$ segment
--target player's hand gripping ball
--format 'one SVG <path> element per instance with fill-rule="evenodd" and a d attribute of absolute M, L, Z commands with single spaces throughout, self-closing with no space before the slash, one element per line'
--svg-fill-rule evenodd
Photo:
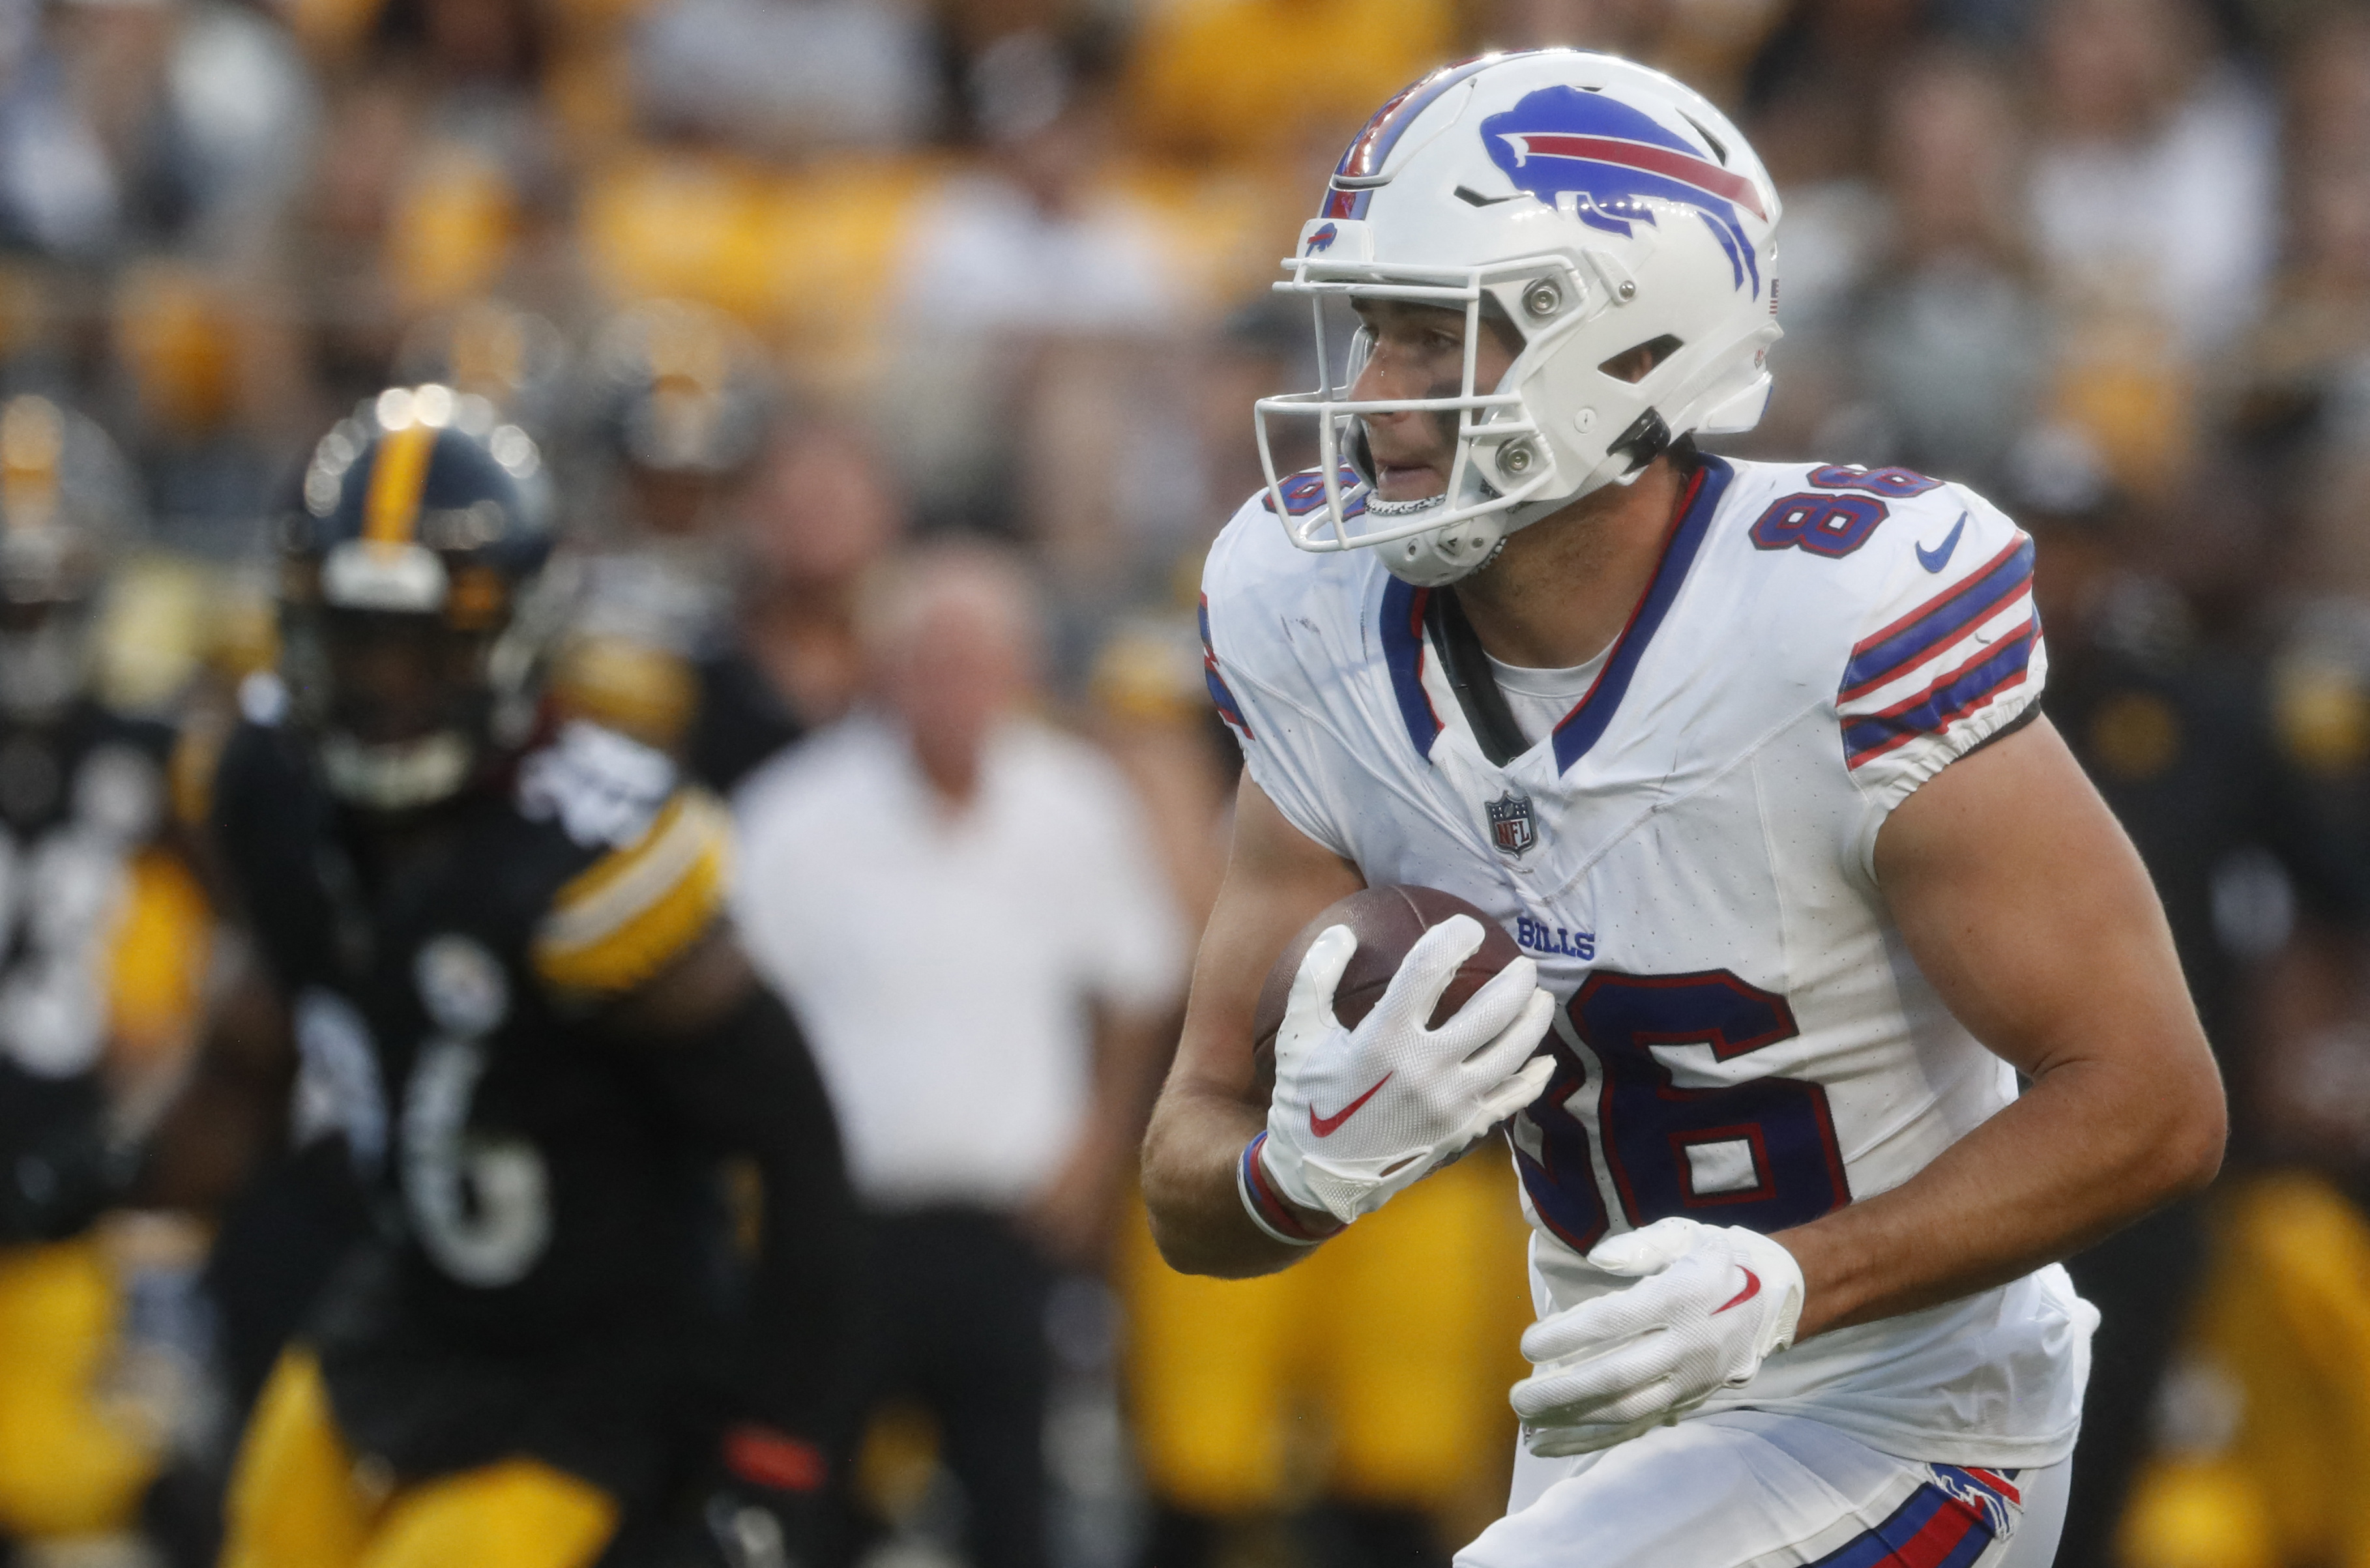
<path fill-rule="evenodd" d="M 1274 1081 L 1264 1142 L 1258 1155 L 1270 1184 L 1289 1201 L 1347 1223 L 1375 1209 L 1536 1099 L 1553 1071 L 1548 1059 L 1530 1059 L 1552 1016 L 1553 1000 L 1536 985 L 1536 965 L 1472 907 L 1430 888 L 1376 888 L 1337 904 L 1294 968 L 1274 1040 Z M 1371 906 L 1395 901 L 1412 913 L 1415 936 L 1400 958 L 1385 941 L 1362 945 L 1360 926 L 1395 923 Z M 1345 973 L 1362 957 L 1370 971 L 1380 956 L 1387 982 L 1344 987 Z M 1466 974 L 1490 934 L 1508 951 L 1501 963 Z M 1460 979 L 1468 997 L 1450 995 Z"/>
<path fill-rule="evenodd" d="M 1539 1321 L 1524 1333 L 1521 1348 L 1537 1369 L 1513 1388 L 1512 1398 L 1531 1452 L 1543 1456 L 1585 1453 L 1612 1446 L 1694 1410 L 1719 1391 L 1748 1383 L 1766 1357 L 1791 1345 L 1803 1301 L 1804 1281 L 1799 1265 L 1786 1247 L 1753 1230 L 1671 1218 L 1600 1242 L 1587 1256 L 1591 1266 L 1636 1281 Z"/>

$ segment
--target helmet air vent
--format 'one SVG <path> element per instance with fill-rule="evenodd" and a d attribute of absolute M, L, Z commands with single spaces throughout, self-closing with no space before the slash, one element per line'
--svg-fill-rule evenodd
<path fill-rule="evenodd" d="M 1726 145 L 1699 120 L 1691 115 L 1680 109 L 1679 114 L 1702 138 L 1721 166 L 1725 167 L 1730 160 Z"/>
<path fill-rule="evenodd" d="M 1617 380 L 1634 384 L 1639 382 L 1657 366 L 1664 362 L 1684 347 L 1683 339 L 1667 333 L 1634 346 L 1604 361 L 1598 367 L 1600 372 Z"/>

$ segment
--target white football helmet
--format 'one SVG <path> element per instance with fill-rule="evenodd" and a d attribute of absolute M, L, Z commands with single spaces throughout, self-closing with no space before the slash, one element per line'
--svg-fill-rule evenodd
<path fill-rule="evenodd" d="M 1768 401 L 1767 348 L 1778 339 L 1775 229 L 1781 208 L 1773 183 L 1736 128 L 1704 97 L 1664 74 L 1616 57 L 1562 49 L 1488 57 L 1441 69 L 1386 102 L 1349 147 L 1277 290 L 1310 298 L 1324 366 L 1326 297 L 1390 299 L 1461 309 L 1466 316 L 1464 382 L 1456 396 L 1352 401 L 1369 343 L 1361 328 L 1341 385 L 1258 401 L 1255 417 L 1270 502 L 1297 546 L 1317 552 L 1381 545 L 1392 573 L 1421 586 L 1452 582 L 1487 563 L 1505 535 L 1607 484 L 1628 483 L 1678 436 L 1752 429 Z M 1424 502 L 1389 504 L 1375 499 L 1363 417 L 1405 409 L 1456 414 L 1458 432 L 1445 495 Z M 1321 454 L 1317 474 L 1295 482 L 1275 472 L 1268 421 L 1286 416 L 1317 419 Z M 1524 346 L 1496 388 L 1474 384 L 1482 321 L 1501 312 Z M 1656 348 L 1653 368 L 1632 383 L 1601 367 L 1647 344 Z"/>

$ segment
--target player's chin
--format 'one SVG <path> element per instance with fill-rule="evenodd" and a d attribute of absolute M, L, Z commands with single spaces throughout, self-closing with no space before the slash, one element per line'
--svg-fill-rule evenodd
<path fill-rule="evenodd" d="M 1375 494 L 1382 500 L 1394 503 L 1413 502 L 1436 498 L 1445 493 L 1445 477 L 1431 464 L 1399 464 L 1379 462 L 1376 466 Z"/>

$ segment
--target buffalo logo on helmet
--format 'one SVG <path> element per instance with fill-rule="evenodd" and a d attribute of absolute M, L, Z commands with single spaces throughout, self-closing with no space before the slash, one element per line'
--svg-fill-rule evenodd
<path fill-rule="evenodd" d="M 1340 231 L 1334 223 L 1326 223 L 1308 235 L 1304 246 L 1304 255 L 1314 256 L 1330 249 L 1339 237 Z"/>
<path fill-rule="evenodd" d="M 1501 852 L 1518 858 L 1536 842 L 1536 819 L 1531 798 L 1509 791 L 1499 798 L 1486 803 L 1485 807 L 1494 845 Z"/>
<path fill-rule="evenodd" d="M 1695 147 L 1640 110 L 1608 97 L 1570 86 L 1552 86 L 1527 94 L 1512 109 L 1485 119 L 1478 128 L 1489 157 L 1515 185 L 1551 206 L 1568 193 L 1582 223 L 1627 238 L 1637 223 L 1658 223 L 1651 201 L 1664 200 L 1694 207 L 1727 253 L 1738 289 L 1760 289 L 1756 256 L 1736 210 L 1741 207 L 1766 222 L 1768 215 L 1753 181 L 1702 156 Z"/>

